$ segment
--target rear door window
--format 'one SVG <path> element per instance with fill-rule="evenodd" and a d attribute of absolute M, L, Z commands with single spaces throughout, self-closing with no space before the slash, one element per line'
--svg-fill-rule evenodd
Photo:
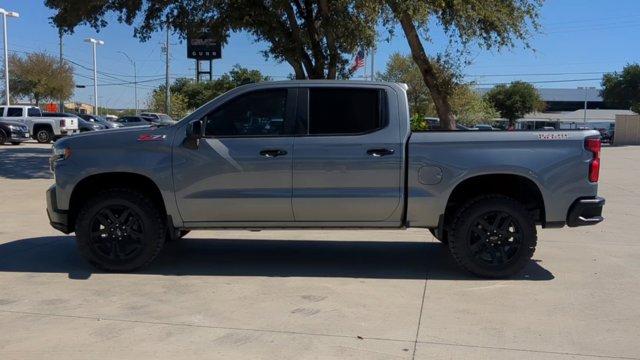
<path fill-rule="evenodd" d="M 368 133 L 383 128 L 386 124 L 386 115 L 384 109 L 385 100 L 384 91 L 379 89 L 345 88 L 309 88 L 308 135 L 331 135 Z"/>

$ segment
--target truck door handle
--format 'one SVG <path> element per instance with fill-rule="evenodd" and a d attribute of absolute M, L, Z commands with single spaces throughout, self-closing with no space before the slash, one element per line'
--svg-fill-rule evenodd
<path fill-rule="evenodd" d="M 367 150 L 367 154 L 374 157 L 380 157 L 394 154 L 395 151 L 393 149 L 379 148 L 377 149 L 371 149 Z"/>
<path fill-rule="evenodd" d="M 260 155 L 266 158 L 273 158 L 279 156 L 283 156 L 287 154 L 287 151 L 280 149 L 265 149 L 260 151 Z"/>

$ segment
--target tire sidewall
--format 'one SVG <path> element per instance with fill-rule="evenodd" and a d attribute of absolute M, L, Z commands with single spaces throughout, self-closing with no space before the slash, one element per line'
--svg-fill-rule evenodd
<path fill-rule="evenodd" d="M 515 275 L 527 265 L 533 255 L 537 241 L 536 231 L 534 222 L 524 207 L 516 201 L 505 197 L 489 197 L 477 201 L 462 211 L 457 218 L 452 238 L 449 242 L 450 249 L 457 262 L 472 273 L 480 276 L 494 278 L 503 278 Z M 475 260 L 470 247 L 469 239 L 470 227 L 473 226 L 478 217 L 493 211 L 502 211 L 512 216 L 522 232 L 522 237 L 520 245 L 516 253 L 507 263 L 499 266 L 493 266 L 479 262 Z"/>
<path fill-rule="evenodd" d="M 96 197 L 87 203 L 84 208 L 80 211 L 76 225 L 76 239 L 79 251 L 91 264 L 101 269 L 109 271 L 122 272 L 132 271 L 145 266 L 155 258 L 164 241 L 165 228 L 156 209 L 143 201 L 115 192 L 111 192 Z M 114 261 L 103 256 L 93 248 L 91 241 L 91 223 L 98 212 L 109 205 L 119 205 L 128 207 L 141 218 L 143 229 L 143 249 L 136 257 L 126 262 Z"/>

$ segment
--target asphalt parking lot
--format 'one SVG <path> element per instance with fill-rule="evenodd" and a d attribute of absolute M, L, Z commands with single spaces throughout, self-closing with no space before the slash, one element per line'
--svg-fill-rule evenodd
<path fill-rule="evenodd" d="M 135 274 L 111 274 L 98 272 L 83 262 L 75 248 L 74 237 L 64 235 L 50 228 L 45 212 L 44 190 L 52 183 L 47 162 L 51 147 L 31 143 L 18 146 L 0 146 L 1 225 L 0 230 L 0 359 L 177 358 L 290 359 L 516 359 L 640 358 L 640 194 L 640 147 L 604 148 L 600 192 L 607 200 L 604 223 L 594 227 L 541 230 L 535 260 L 516 278 L 498 281 L 477 279 L 456 268 L 443 247 L 424 230 L 390 231 L 194 231 L 183 241 L 171 244 L 149 269 Z"/>

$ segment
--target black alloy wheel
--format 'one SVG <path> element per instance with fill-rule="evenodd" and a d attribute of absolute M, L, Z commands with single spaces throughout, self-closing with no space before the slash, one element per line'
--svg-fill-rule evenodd
<path fill-rule="evenodd" d="M 516 220 L 508 213 L 501 211 L 490 211 L 477 217 L 470 228 L 467 237 L 472 255 L 476 259 L 488 265 L 503 266 L 514 259 L 520 245 L 523 234 L 521 229 Z"/>
<path fill-rule="evenodd" d="M 96 213 L 91 222 L 91 228 L 90 245 L 93 251 L 105 258 L 117 262 L 125 262 L 137 256 L 143 248 L 143 239 L 144 229 L 141 217 L 135 211 L 128 207 L 120 205 L 111 205 L 103 208 Z"/>

